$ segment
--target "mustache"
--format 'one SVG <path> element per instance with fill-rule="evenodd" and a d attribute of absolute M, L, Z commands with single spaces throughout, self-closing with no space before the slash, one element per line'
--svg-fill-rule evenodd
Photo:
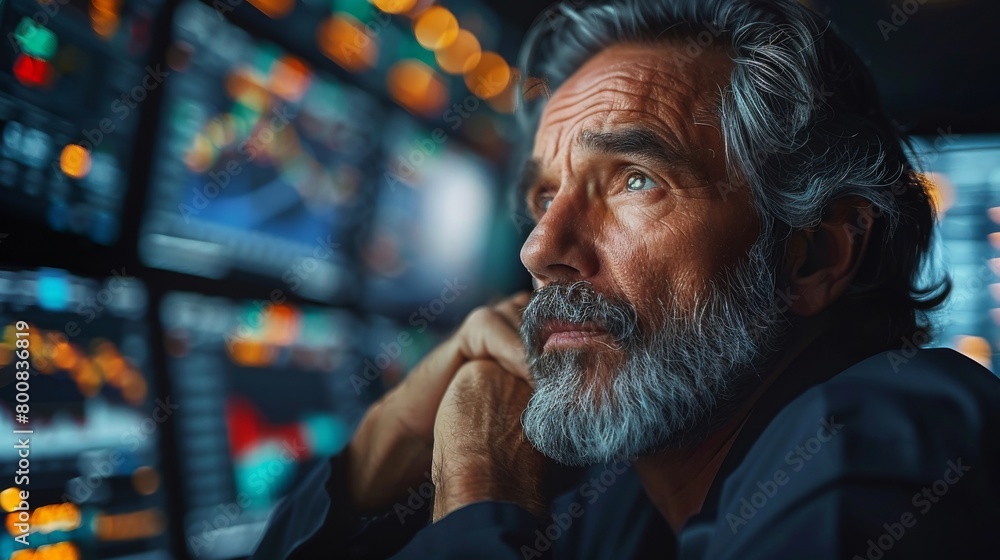
<path fill-rule="evenodd" d="M 592 323 L 609 333 L 619 347 L 630 347 L 637 342 L 640 334 L 639 315 L 635 306 L 623 298 L 598 293 L 590 282 L 579 281 L 572 283 L 552 283 L 533 292 L 530 302 L 523 313 L 520 333 L 529 356 L 540 356 L 542 344 L 541 336 L 544 325 L 551 321 L 562 321 L 574 323 Z"/>

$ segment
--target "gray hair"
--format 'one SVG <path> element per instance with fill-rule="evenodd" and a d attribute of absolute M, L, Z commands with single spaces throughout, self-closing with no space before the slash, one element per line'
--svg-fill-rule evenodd
<path fill-rule="evenodd" d="M 831 201 L 855 195 L 870 201 L 875 221 L 857 225 L 859 231 L 872 227 L 871 244 L 847 297 L 887 305 L 893 318 L 889 336 L 892 341 L 929 328 L 924 313 L 944 301 L 951 286 L 947 277 L 924 289 L 916 284 L 931 241 L 934 213 L 926 184 L 906 155 L 906 141 L 885 114 L 873 79 L 860 58 L 830 28 L 829 22 L 794 0 L 568 0 L 545 11 L 529 32 L 518 63 L 526 78 L 519 120 L 526 135 L 536 130 L 545 98 L 590 58 L 609 46 L 622 43 L 658 45 L 670 40 L 680 44 L 683 62 L 694 62 L 705 49 L 724 49 L 735 63 L 730 82 L 721 94 L 717 107 L 731 183 L 747 186 L 764 232 L 777 238 L 783 233 L 818 226 Z"/>

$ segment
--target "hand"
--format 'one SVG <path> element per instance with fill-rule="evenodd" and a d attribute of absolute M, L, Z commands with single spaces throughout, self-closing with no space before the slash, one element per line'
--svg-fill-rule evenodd
<path fill-rule="evenodd" d="M 548 460 L 529 443 L 523 434 L 520 418 L 531 395 L 532 387 L 523 379 L 509 374 L 496 362 L 489 360 L 476 360 L 466 363 L 457 373 L 442 401 L 436 416 L 432 469 L 435 494 L 433 517 L 435 522 L 449 513 L 471 503 L 489 500 L 515 502 L 541 517 L 548 508 L 543 491 L 543 480 Z"/>
<path fill-rule="evenodd" d="M 530 377 L 519 333 L 521 315 L 529 300 L 529 293 L 521 292 L 493 306 L 479 308 L 472 312 L 452 336 L 429 354 L 413 369 L 404 381 L 372 406 L 363 419 L 347 450 L 349 486 L 353 503 L 361 512 L 378 511 L 406 492 L 407 488 L 420 484 L 431 465 L 435 420 L 442 398 L 460 367 L 473 360 L 492 360 L 508 373 L 527 381 Z"/>

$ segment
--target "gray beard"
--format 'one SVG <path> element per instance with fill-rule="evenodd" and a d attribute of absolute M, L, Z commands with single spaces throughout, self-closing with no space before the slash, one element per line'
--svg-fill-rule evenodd
<path fill-rule="evenodd" d="M 776 276 L 771 262 L 768 236 L 761 236 L 743 263 L 726 272 L 686 306 L 675 297 L 669 306 L 660 300 L 659 326 L 644 334 L 634 305 L 597 294 L 588 282 L 549 285 L 535 292 L 524 314 L 521 332 L 536 388 L 521 418 L 525 435 L 540 452 L 559 463 L 576 466 L 618 461 L 694 444 L 731 418 L 748 394 L 762 381 L 761 373 L 783 340 L 787 325 L 776 290 Z M 542 352 L 541 329 L 547 320 L 592 321 L 606 328 L 617 343 L 609 349 Z"/>

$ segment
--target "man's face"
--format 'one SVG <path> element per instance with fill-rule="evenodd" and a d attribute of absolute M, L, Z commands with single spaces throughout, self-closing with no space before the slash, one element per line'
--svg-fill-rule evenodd
<path fill-rule="evenodd" d="M 526 185 L 527 204 L 538 223 L 522 248 L 521 259 L 538 286 L 521 330 L 538 387 L 525 416 L 525 433 L 540 450 L 561 462 L 583 464 L 631 456 L 680 442 L 703 424 L 705 417 L 715 411 L 721 392 L 731 392 L 777 338 L 769 244 L 759 240 L 759 225 L 746 188 L 730 188 L 717 109 L 721 89 L 726 88 L 733 65 L 726 53 L 711 51 L 688 63 L 671 42 L 655 46 L 614 46 L 593 57 L 555 92 L 542 114 Z"/>

